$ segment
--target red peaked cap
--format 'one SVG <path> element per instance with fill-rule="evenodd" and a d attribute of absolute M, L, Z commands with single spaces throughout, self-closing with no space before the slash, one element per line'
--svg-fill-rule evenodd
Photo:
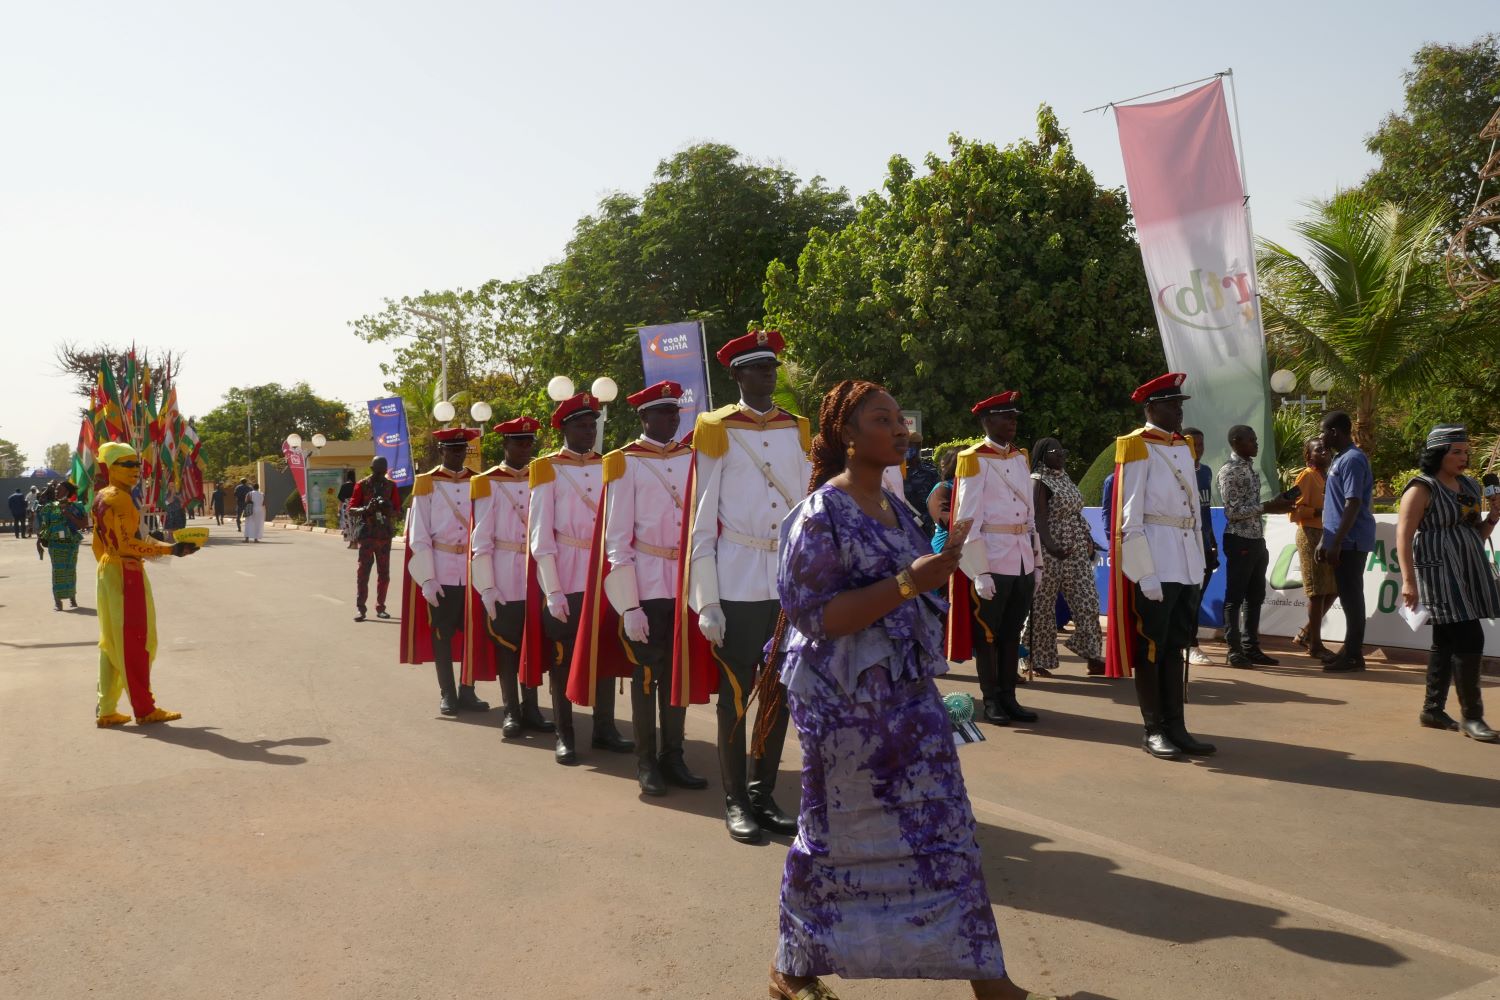
<path fill-rule="evenodd" d="M 976 415 L 984 415 L 990 413 L 1008 412 L 1020 415 L 1019 404 L 1020 392 L 1013 390 L 1000 393 L 976 404 L 972 407 L 971 412 Z"/>
<path fill-rule="evenodd" d="M 1137 388 L 1132 394 L 1131 398 L 1134 403 L 1141 404 L 1153 401 L 1176 399 L 1190 399 L 1191 397 L 1182 392 L 1181 388 L 1187 376 L 1183 373 L 1167 373 L 1151 380 Z"/>
<path fill-rule="evenodd" d="M 753 331 L 726 343 L 716 354 L 717 359 L 726 366 L 731 367 L 769 358 L 773 359 L 786 348 L 783 336 L 776 330 L 769 331 Z"/>
<path fill-rule="evenodd" d="M 432 432 L 432 436 L 440 445 L 445 446 L 459 444 L 464 444 L 479 437 L 483 431 L 476 428 L 456 427 L 436 430 Z"/>
<path fill-rule="evenodd" d="M 521 416 L 495 425 L 492 431 L 503 436 L 534 436 L 541 426 L 540 421 L 528 416 Z"/>
<path fill-rule="evenodd" d="M 584 392 L 575 395 L 559 403 L 551 417 L 551 426 L 555 429 L 560 429 L 566 421 L 582 415 L 597 415 L 601 405 L 599 400 L 590 393 Z"/>
<path fill-rule="evenodd" d="M 626 403 L 638 410 L 654 406 L 678 406 L 683 393 L 683 386 L 675 381 L 663 380 L 627 397 Z"/>

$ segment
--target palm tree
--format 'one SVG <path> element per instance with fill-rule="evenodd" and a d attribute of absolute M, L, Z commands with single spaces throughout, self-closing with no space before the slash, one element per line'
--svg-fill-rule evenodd
<path fill-rule="evenodd" d="M 1428 385 L 1441 371 L 1492 355 L 1500 340 L 1500 331 L 1482 322 L 1474 311 L 1460 310 L 1443 277 L 1441 255 L 1446 208 L 1439 205 L 1400 205 L 1348 190 L 1327 201 L 1312 203 L 1313 214 L 1291 226 L 1308 248 L 1305 258 L 1272 241 L 1259 240 L 1258 269 L 1264 286 L 1263 315 L 1265 328 L 1276 350 L 1294 359 L 1291 367 L 1304 379 L 1321 367 L 1332 377 L 1334 394 L 1352 400 L 1355 439 L 1366 449 L 1372 443 L 1381 403 L 1390 393 L 1404 394 Z"/>

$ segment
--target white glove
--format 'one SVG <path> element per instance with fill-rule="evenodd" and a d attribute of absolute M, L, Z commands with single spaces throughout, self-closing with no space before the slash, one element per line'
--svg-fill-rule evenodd
<path fill-rule="evenodd" d="M 979 598 L 983 600 L 990 600 L 994 598 L 996 591 L 995 583 L 992 575 L 988 573 L 983 573 L 976 578 L 974 582 L 976 592 Z"/>
<path fill-rule="evenodd" d="M 699 627 L 701 632 L 714 646 L 722 647 L 724 641 L 726 625 L 726 620 L 721 608 L 718 604 L 713 604 L 704 608 L 699 615 Z"/>
<path fill-rule="evenodd" d="M 546 595 L 547 610 L 555 620 L 561 623 L 567 623 L 569 615 L 568 603 L 565 595 L 560 592 L 552 592 Z"/>
<path fill-rule="evenodd" d="M 647 617 L 641 608 L 636 607 L 625 611 L 622 617 L 622 621 L 625 634 L 629 640 L 636 643 L 643 644 L 648 641 L 649 629 Z"/>
<path fill-rule="evenodd" d="M 487 612 L 490 619 L 494 619 L 498 612 L 498 607 L 501 602 L 501 596 L 497 589 L 486 589 L 481 592 L 481 601 Z"/>
<path fill-rule="evenodd" d="M 1163 600 L 1164 594 L 1160 579 L 1153 575 L 1142 578 L 1138 583 L 1144 596 L 1149 600 L 1159 602 Z"/>
<path fill-rule="evenodd" d="M 439 599 L 443 592 L 443 588 L 434 578 L 422 583 L 420 588 L 424 598 L 428 603 L 434 607 L 438 605 Z"/>

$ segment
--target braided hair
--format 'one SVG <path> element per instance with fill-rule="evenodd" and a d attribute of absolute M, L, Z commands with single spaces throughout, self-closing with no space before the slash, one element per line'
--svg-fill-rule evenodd
<path fill-rule="evenodd" d="M 872 394 L 885 391 L 879 384 L 863 380 L 846 379 L 839 382 L 825 396 L 818 410 L 818 433 L 812 441 L 810 455 L 812 470 L 808 487 L 810 493 L 844 470 L 847 464 L 846 445 L 842 442 L 843 428 L 851 424 L 857 411 Z M 788 623 L 784 610 L 778 616 L 766 658 L 752 690 L 751 701 L 759 704 L 751 741 L 751 753 L 758 758 L 764 756 L 765 744 L 783 709 L 785 691 L 780 681 L 778 661 Z"/>

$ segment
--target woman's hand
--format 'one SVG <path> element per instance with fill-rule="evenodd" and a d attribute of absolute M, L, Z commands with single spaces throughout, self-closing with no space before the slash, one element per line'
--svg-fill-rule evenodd
<path fill-rule="evenodd" d="M 923 555 L 917 558 L 911 565 L 910 569 L 912 582 L 918 592 L 928 592 L 944 585 L 958 567 L 963 547 L 962 540 L 957 541 L 950 535 L 949 540 L 941 553 Z"/>
<path fill-rule="evenodd" d="M 1401 591 L 1401 598 L 1404 605 L 1409 611 L 1415 611 L 1419 601 L 1419 597 L 1416 584 L 1412 581 L 1408 579 L 1403 579 Z"/>

